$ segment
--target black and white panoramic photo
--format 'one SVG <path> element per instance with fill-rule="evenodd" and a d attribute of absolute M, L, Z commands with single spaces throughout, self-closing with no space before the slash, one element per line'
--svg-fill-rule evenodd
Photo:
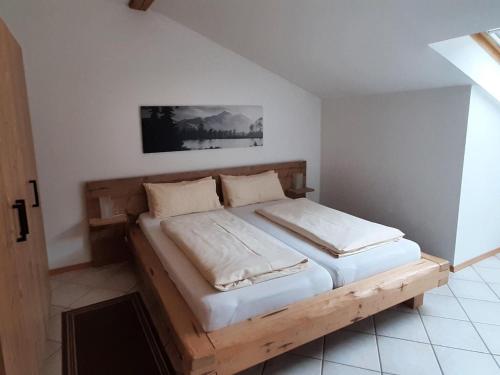
<path fill-rule="evenodd" d="M 143 153 L 149 153 L 194 150 L 263 146 L 263 106 L 244 105 L 242 106 L 141 106 L 140 110 L 142 127 Z"/>

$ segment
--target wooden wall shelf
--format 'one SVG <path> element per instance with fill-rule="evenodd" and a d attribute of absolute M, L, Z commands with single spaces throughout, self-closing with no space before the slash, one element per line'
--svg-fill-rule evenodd
<path fill-rule="evenodd" d="M 126 214 L 121 214 L 108 218 L 93 218 L 89 219 L 89 223 L 90 227 L 100 227 L 112 225 L 121 224 L 127 223 L 127 218 Z"/>
<path fill-rule="evenodd" d="M 313 188 L 305 187 L 300 189 L 295 189 L 291 188 L 287 190 L 286 190 L 285 194 L 289 197 L 294 199 L 299 198 L 306 197 L 306 193 L 313 192 L 314 192 L 314 189 Z"/>

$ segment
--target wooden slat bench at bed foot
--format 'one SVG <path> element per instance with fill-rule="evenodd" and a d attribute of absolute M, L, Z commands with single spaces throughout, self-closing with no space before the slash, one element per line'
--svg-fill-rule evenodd
<path fill-rule="evenodd" d="M 160 261 L 139 227 L 133 225 L 129 234 L 138 265 L 143 271 L 147 293 L 156 299 L 158 306 L 153 314 L 155 320 L 165 321 L 156 328 L 169 333 L 160 333 L 166 347 L 175 343 L 175 352 L 182 363 L 183 374 L 198 375 L 218 375 L 233 374 L 250 367 L 393 306 L 410 300 L 416 308 L 422 301 L 423 293 L 446 283 L 449 271 L 448 263 L 439 258 L 430 256 L 397 268 L 293 304 L 274 312 L 261 315 L 213 332 L 203 332 L 194 315 L 163 268 Z"/>

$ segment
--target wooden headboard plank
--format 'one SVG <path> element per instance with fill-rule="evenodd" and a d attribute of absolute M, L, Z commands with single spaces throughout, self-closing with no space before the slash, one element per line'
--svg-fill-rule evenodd
<path fill-rule="evenodd" d="M 99 202 L 99 197 L 111 197 L 118 212 L 129 214 L 133 220 L 139 214 L 148 210 L 145 192 L 143 187 L 143 183 L 150 182 L 156 183 L 165 182 L 176 182 L 193 180 L 209 176 L 213 176 L 216 180 L 217 184 L 217 190 L 222 200 L 222 194 L 219 175 L 223 174 L 232 175 L 250 175 L 263 172 L 269 170 L 274 170 L 278 173 L 282 186 L 285 191 L 292 188 L 293 173 L 303 173 L 306 177 L 306 161 L 293 161 L 287 162 L 244 166 L 202 170 L 198 171 L 177 172 L 165 174 L 146 176 L 95 181 L 88 182 L 86 185 L 86 202 L 87 214 L 89 218 L 100 217 Z"/>

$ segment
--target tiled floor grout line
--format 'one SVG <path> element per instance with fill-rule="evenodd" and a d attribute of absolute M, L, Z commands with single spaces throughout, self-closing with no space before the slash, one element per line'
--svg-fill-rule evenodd
<path fill-rule="evenodd" d="M 422 316 L 425 316 L 434 317 L 452 320 L 465 322 L 469 321 L 474 322 L 468 318 L 468 320 L 449 317 L 445 317 L 436 315 L 426 314 L 422 313 Z M 441 296 L 454 298 L 458 300 L 458 298 L 470 300 L 475 301 L 479 301 L 491 303 L 500 303 L 500 302 L 489 301 L 485 300 L 473 299 L 461 297 L 449 296 L 445 295 L 441 295 Z M 414 313 L 402 310 L 394 310 L 396 311 L 408 314 L 417 314 L 415 313 Z M 500 324 L 488 323 L 481 323 L 483 324 L 487 324 L 495 326 L 500 326 Z M 480 323 L 482 322 L 478 322 L 476 323 Z"/>
<path fill-rule="evenodd" d="M 69 283 L 87 287 L 94 288 L 98 288 L 97 286 L 91 285 L 87 283 L 82 283 L 75 280 L 80 276 L 78 273 L 66 280 L 58 280 L 56 274 L 55 279 L 58 283 L 65 284 Z M 76 272 L 82 274 L 86 272 L 90 273 L 94 273 L 106 270 L 108 267 L 111 268 L 110 266 L 105 266 L 101 267 L 96 267 L 98 268 L 90 267 L 82 270 L 72 271 L 70 272 Z M 102 282 L 105 282 L 117 275 L 120 271 L 120 269 L 126 262 L 118 264 Z M 63 285 L 59 285 L 52 289 L 53 290 L 58 288 Z"/>
<path fill-rule="evenodd" d="M 384 372 L 383 369 L 380 351 L 379 342 L 377 332 L 377 327 L 375 317 L 373 314 L 371 317 L 373 324 L 375 334 L 377 350 L 379 363 L 380 371 L 382 373 Z"/>
<path fill-rule="evenodd" d="M 486 283 L 488 286 L 499 298 L 500 300 L 500 291 L 498 292 L 497 292 L 492 288 L 491 284 L 500 285 L 500 283 L 492 283 L 486 282 Z M 500 270 L 499 271 L 500 273 Z"/>
<path fill-rule="evenodd" d="M 56 308 L 68 309 L 68 307 L 66 306 L 59 305 L 52 303 L 51 302 L 51 306 L 58 307 Z"/>
<path fill-rule="evenodd" d="M 81 286 L 93 289 L 106 289 L 116 291 L 122 291 L 120 290 L 107 287 L 91 285 L 87 283 L 75 282 L 71 281 L 73 282 L 68 282 L 70 283 Z M 113 275 L 113 276 L 108 278 L 102 282 L 104 283 L 107 281 L 108 281 L 114 276 L 116 276 L 117 275 Z"/>
<path fill-rule="evenodd" d="M 89 294 L 94 290 L 98 288 L 90 287 L 88 288 L 90 288 L 88 292 L 85 293 L 79 298 L 75 301 L 69 306 L 66 308 L 71 309 L 75 308 L 72 306 L 74 305 L 79 301 Z"/>
<path fill-rule="evenodd" d="M 283 353 L 284 354 L 288 353 L 294 356 L 302 357 L 304 358 L 313 359 L 317 360 L 322 361 L 322 359 L 308 355 L 300 353 L 297 353 L 293 351 L 293 349 L 287 352 Z M 303 345 L 307 345 L 307 342 L 306 344 Z M 273 358 L 269 359 L 272 360 L 272 359 Z M 275 358 L 277 357 L 272 357 Z M 269 361 L 268 359 L 267 361 Z"/>
<path fill-rule="evenodd" d="M 469 315 L 463 306 L 460 300 L 456 296 L 452 289 L 450 288 L 451 291 L 457 300 L 459 304 L 464 311 L 474 329 L 477 333 L 491 356 L 494 363 L 496 363 L 497 367 L 500 368 L 500 364 L 496 359 L 494 354 L 493 354 L 483 338 L 479 332 L 476 326 L 476 322 L 472 321 Z M 491 287 L 488 282 L 485 281 L 481 274 L 477 271 L 475 267 L 471 266 L 471 268 L 473 271 L 482 281 L 493 293 L 494 295 L 500 298 L 500 297 Z M 489 302 L 496 303 L 491 301 L 486 301 L 487 302 Z M 494 256 L 497 258 L 498 260 L 498 256 Z M 496 268 L 490 268 L 493 269 L 498 269 Z M 485 268 L 489 268 L 487 267 L 482 267 Z"/>
<path fill-rule="evenodd" d="M 477 263 L 472 265 L 469 267 L 476 268 L 482 268 L 493 269 L 500 270 L 500 267 L 491 266 L 479 265 L 479 263 Z M 495 258 L 499 259 L 495 256 L 491 256 L 493 257 L 486 258 L 485 260 L 491 258 Z"/>
<path fill-rule="evenodd" d="M 57 286 L 51 289 L 51 293 L 55 290 L 60 288 L 67 284 L 71 284 L 78 285 L 89 289 L 75 301 L 72 302 L 69 306 L 65 306 L 53 304 L 52 305 L 66 310 L 73 309 L 76 304 L 84 298 L 93 292 L 97 290 L 101 289 L 123 294 L 127 294 L 132 292 L 137 286 L 138 282 L 135 283 L 132 287 L 125 291 L 117 288 L 106 288 L 106 282 L 110 280 L 119 274 L 121 267 L 117 267 L 112 270 L 108 276 L 101 280 L 100 285 L 94 285 L 90 283 L 82 283 L 77 280 L 79 276 L 79 274 L 68 280 L 63 281 Z M 94 273 L 99 271 L 91 270 L 86 272 Z M 134 271 L 135 278 L 137 278 L 137 276 Z"/>
<path fill-rule="evenodd" d="M 417 309 L 417 310 L 420 320 L 425 332 L 428 339 L 436 360 L 438 364 L 440 370 L 442 375 L 444 375 L 444 372 L 441 364 L 438 357 L 435 349 L 430 338 L 430 336 L 423 320 L 422 315 L 418 308 Z M 424 298 L 425 300 L 425 295 Z"/>
<path fill-rule="evenodd" d="M 330 363 L 340 364 L 340 365 L 348 367 L 370 371 L 376 373 L 382 373 L 381 371 L 377 371 L 372 369 L 362 367 L 353 365 L 351 364 L 347 364 L 339 362 L 328 360 L 325 359 L 324 361 Z M 387 372 L 383 372 L 384 374 L 393 375 L 398 375 L 398 374 Z"/>
<path fill-rule="evenodd" d="M 472 322 L 472 320 L 456 319 L 458 318 L 445 317 L 436 315 L 422 314 L 424 316 L 434 317 L 446 319 L 458 321 L 464 322 L 468 322 L 468 321 Z M 496 326 L 500 326 L 499 324 L 490 324 Z M 483 301 L 486 302 L 490 302 L 488 301 Z M 463 309 L 462 305 L 460 305 L 462 308 Z M 480 301 L 482 300 L 477 300 Z"/>
<path fill-rule="evenodd" d="M 376 373 L 380 373 L 383 371 L 378 371 L 368 368 L 366 368 L 350 364 L 343 363 L 326 359 L 325 357 L 326 345 L 326 336 L 323 336 L 324 340 L 323 347 L 323 356 L 321 361 L 324 362 L 334 363 L 339 364 L 344 366 L 356 368 L 371 371 Z M 316 357 L 298 353 L 290 353 L 296 356 L 297 356 L 310 359 L 314 359 L 318 360 L 318 358 Z M 355 331 L 350 331 L 353 332 L 375 336 L 377 336 L 371 333 L 370 333 Z M 399 375 L 394 373 L 386 372 L 385 370 L 384 374 L 393 375 Z M 324 364 L 323 362 L 322 365 L 322 374 L 323 372 Z M 394 337 L 384 336 L 380 336 L 383 337 L 393 338 Z M 380 361 L 380 356 L 379 358 L 379 363 Z M 407 341 L 411 341 L 409 340 L 404 340 Z"/>
<path fill-rule="evenodd" d="M 61 348 L 57 350 L 56 351 L 46 358 L 44 360 L 44 365 L 45 363 L 46 362 L 53 357 L 58 354 L 59 351 L 63 349 Z M 51 340 L 49 341 L 53 341 L 55 340 Z M 59 344 L 61 344 L 60 342 Z"/>
<path fill-rule="evenodd" d="M 449 346 L 440 344 L 435 344 L 431 343 L 431 345 L 437 347 L 441 347 L 449 349 L 453 349 L 476 353 L 481 354 L 491 354 L 491 353 L 483 351 L 474 350 L 470 349 L 466 349 L 462 348 Z"/>
<path fill-rule="evenodd" d="M 58 341 L 52 339 L 48 339 L 47 337 L 46 342 L 51 342 L 57 344 L 58 348 L 58 349 L 54 351 L 54 352 L 43 359 L 43 362 L 45 362 L 55 354 L 57 354 L 58 351 L 62 349 L 62 343 Z"/>
<path fill-rule="evenodd" d="M 322 351 L 321 368 L 321 375 L 323 375 L 324 369 L 325 356 L 326 344 L 326 335 L 322 337 L 323 341 L 322 342 Z"/>
<path fill-rule="evenodd" d="M 471 320 L 471 323 L 485 345 L 487 349 L 490 353 L 494 362 L 496 363 L 498 368 L 500 368 L 500 364 L 496 359 L 494 354 L 493 354 L 488 346 L 480 334 L 476 326 L 477 323 Z M 495 295 L 500 298 L 500 295 L 496 293 L 496 292 L 483 277 L 476 269 L 475 267 L 471 267 L 473 271 L 493 293 Z M 497 270 L 500 272 L 500 269 Z M 460 306 L 461 304 L 459 300 Z M 466 314 L 468 316 L 467 311 Z M 488 267 L 483 267 L 486 268 Z"/>
<path fill-rule="evenodd" d="M 456 298 L 459 298 L 476 301 L 481 301 L 495 303 L 500 303 L 500 299 L 497 301 L 484 299 L 465 297 L 457 296 L 454 294 L 455 299 Z M 480 284 L 484 284 L 483 282 L 467 280 L 462 280 L 460 281 L 465 281 L 474 282 Z M 454 293 L 452 289 L 451 287 L 448 289 Z M 448 295 L 446 295 L 441 295 L 443 296 L 452 297 Z M 494 294 L 495 296 L 497 295 L 495 294 Z M 433 294 L 436 295 L 438 294 Z"/>
<path fill-rule="evenodd" d="M 472 268 L 474 271 L 479 277 L 483 282 L 483 283 L 487 285 L 487 286 L 500 301 L 500 295 L 490 286 L 489 282 L 487 282 L 479 272 L 474 268 Z M 498 272 L 500 272 L 500 269 L 498 269 Z"/>
<path fill-rule="evenodd" d="M 404 338 L 397 337 L 378 334 L 376 336 L 381 337 L 399 340 L 409 342 L 423 344 L 429 344 L 434 346 L 446 348 L 450 349 L 454 349 L 466 351 L 473 352 L 481 354 L 492 354 L 488 351 L 481 351 L 469 349 L 467 349 L 451 346 L 439 344 L 434 344 L 431 342 L 427 342 L 411 340 Z M 375 334 L 366 332 L 362 332 L 351 330 L 348 331 L 367 334 L 374 336 L 376 335 Z M 447 319 L 449 318 L 436 317 L 439 318 L 443 319 Z M 468 322 L 463 320 L 460 322 Z M 468 323 L 474 324 L 474 322 L 470 322 Z M 424 323 L 424 327 L 425 329 L 425 325 Z"/>
<path fill-rule="evenodd" d="M 473 272 L 480 280 L 475 280 L 456 278 L 451 278 L 460 281 L 464 281 L 471 282 L 479 284 L 486 284 L 489 289 L 494 293 L 492 294 L 498 298 L 498 301 L 494 301 L 482 299 L 466 297 L 460 297 L 456 296 L 451 287 L 449 285 L 448 287 L 452 293 L 456 298 L 463 298 L 472 300 L 476 300 L 490 302 L 500 302 L 500 295 L 499 295 L 493 290 L 489 284 L 482 276 L 477 270 L 474 266 L 470 266 Z M 497 268 L 479 267 L 480 268 L 496 269 Z M 500 272 L 500 269 L 497 270 Z"/>
<path fill-rule="evenodd" d="M 68 285 L 69 284 L 77 285 L 80 286 L 91 287 L 91 286 L 76 282 L 75 282 L 72 280 L 68 280 L 66 281 L 61 281 L 60 284 L 52 288 L 51 287 L 51 291 L 53 291 L 61 288 Z"/>
<path fill-rule="evenodd" d="M 481 335 L 478 330 L 476 326 L 477 323 L 471 320 L 472 325 L 481 338 L 481 339 L 486 347 L 486 349 L 490 352 L 492 359 L 493 357 L 493 361 L 497 364 L 498 368 L 500 368 L 500 364 L 496 359 L 494 354 L 493 354 Z M 493 294 L 500 298 L 500 297 L 490 285 L 478 271 L 473 267 L 472 268 L 474 271 L 488 288 L 493 292 Z M 468 317 L 469 316 L 466 311 L 465 313 Z M 460 301 L 457 302 L 461 305 Z M 500 272 L 500 268 L 498 271 Z"/>
<path fill-rule="evenodd" d="M 489 325 L 491 324 L 483 323 L 471 322 L 472 326 L 473 325 L 477 332 L 478 332 L 476 325 L 477 324 Z M 494 356 L 496 355 L 500 356 L 500 354 L 496 354 L 492 352 L 491 351 L 488 346 L 488 345 L 485 344 L 488 350 L 488 353 L 486 354 L 490 354 Z M 500 363 L 499 366 L 500 368 Z"/>
<path fill-rule="evenodd" d="M 492 358 L 495 364 L 496 363 L 498 368 L 500 368 L 500 365 L 496 360 L 493 354 L 485 341 L 478 330 L 474 323 L 471 319 L 469 315 L 463 306 L 460 300 L 456 296 L 452 289 L 452 292 L 457 300 L 459 304 L 464 311 L 469 320 L 469 321 L 480 338 L 484 345 L 488 351 L 488 352 Z"/>

